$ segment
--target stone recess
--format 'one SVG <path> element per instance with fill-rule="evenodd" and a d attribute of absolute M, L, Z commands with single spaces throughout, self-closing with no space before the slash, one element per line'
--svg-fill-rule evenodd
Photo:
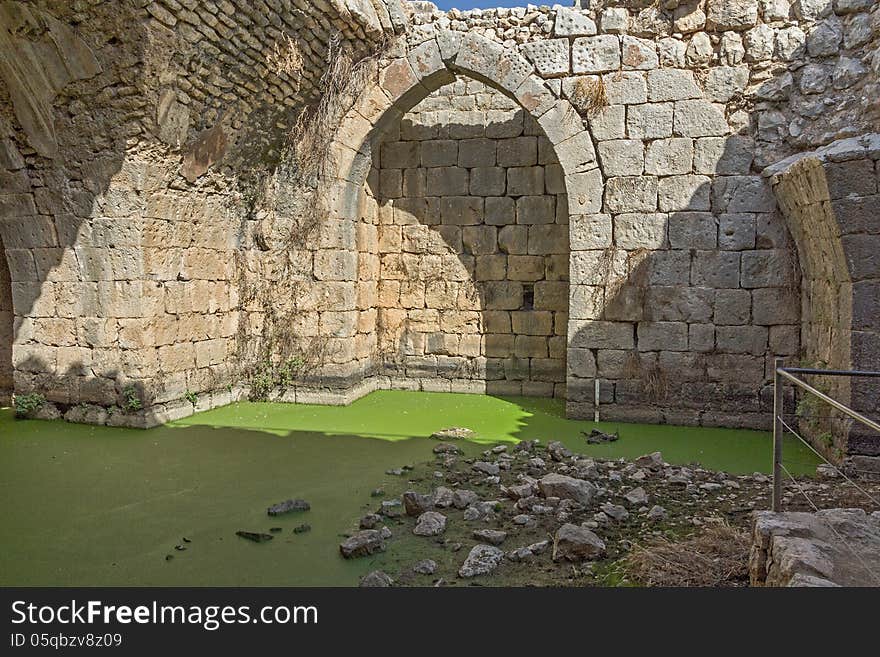
<path fill-rule="evenodd" d="M 567 396 L 569 415 L 592 417 L 594 380 L 600 379 L 603 417 L 659 422 L 766 427 L 768 364 L 775 355 L 867 368 L 876 361 L 877 138 L 845 142 L 878 126 L 880 7 L 861 0 L 716 0 L 588 9 L 539 7 L 445 12 L 399 0 L 272 1 L 160 0 L 130 3 L 3 3 L 0 14 L 13 28 L 0 37 L 0 231 L 9 277 L 0 268 L 0 387 L 43 394 L 63 410 L 85 403 L 112 409 L 71 414 L 70 419 L 146 426 L 238 399 L 266 364 L 265 338 L 282 316 L 290 343 L 315 361 L 280 398 L 343 404 L 377 387 L 506 392 Z M 351 79 L 364 81 L 328 120 L 322 175 L 302 180 L 286 157 L 298 114 L 324 94 L 328 52 L 338 61 L 343 50 L 361 64 Z M 835 447 L 854 458 L 873 458 L 862 438 L 834 426 Z M 788 159 L 821 146 L 822 172 Z M 133 394 L 144 410 L 120 412 Z M 853 401 L 870 397 L 856 384 Z"/>

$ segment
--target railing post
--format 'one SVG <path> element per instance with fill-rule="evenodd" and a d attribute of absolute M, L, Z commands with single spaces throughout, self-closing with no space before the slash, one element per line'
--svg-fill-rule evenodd
<path fill-rule="evenodd" d="M 771 510 L 775 512 L 781 512 L 782 476 L 783 428 L 782 424 L 783 406 L 783 380 L 779 371 L 784 365 L 783 359 L 776 357 L 774 369 L 773 432 L 773 474 Z"/>

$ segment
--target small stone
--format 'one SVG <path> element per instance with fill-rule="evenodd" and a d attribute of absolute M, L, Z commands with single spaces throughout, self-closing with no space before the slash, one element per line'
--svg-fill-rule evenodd
<path fill-rule="evenodd" d="M 339 545 L 342 556 L 348 559 L 368 556 L 385 550 L 385 544 L 378 530 L 364 530 L 358 532 L 345 540 Z"/>
<path fill-rule="evenodd" d="M 445 443 L 437 445 L 433 448 L 433 453 L 438 454 L 461 454 L 462 450 L 454 444 L 448 443 Z"/>
<path fill-rule="evenodd" d="M 389 518 L 396 518 L 404 515 L 404 509 L 400 500 L 395 499 L 382 502 L 379 512 L 382 516 Z"/>
<path fill-rule="evenodd" d="M 648 496 L 643 487 L 638 487 L 631 490 L 623 496 L 630 504 L 637 505 L 647 504 Z"/>
<path fill-rule="evenodd" d="M 372 513 L 364 516 L 360 519 L 359 524 L 359 529 L 373 529 L 382 522 L 382 516 Z"/>
<path fill-rule="evenodd" d="M 453 427 L 451 428 L 443 429 L 436 432 L 431 435 L 431 438 L 444 441 L 453 440 L 465 440 L 473 438 L 476 435 L 474 431 L 470 429 L 461 427 Z"/>
<path fill-rule="evenodd" d="M 270 534 L 254 532 L 244 531 L 237 531 L 236 535 L 240 537 L 253 542 L 260 543 L 266 542 L 271 540 L 275 537 Z"/>
<path fill-rule="evenodd" d="M 500 469 L 497 464 L 481 461 L 477 461 L 472 465 L 472 469 L 476 470 L 485 474 L 492 476 L 498 475 L 500 473 Z"/>
<path fill-rule="evenodd" d="M 667 513 L 664 507 L 658 505 L 654 505 L 647 513 L 647 518 L 654 521 L 658 520 L 662 520 L 666 518 Z"/>
<path fill-rule="evenodd" d="M 406 515 L 416 517 L 426 512 L 434 507 L 434 497 L 418 493 L 414 491 L 405 491 L 402 496 L 402 501 L 405 508 Z"/>
<path fill-rule="evenodd" d="M 268 515 L 272 516 L 276 516 L 292 512 L 310 511 L 310 505 L 307 501 L 300 499 L 290 499 L 271 506 L 267 510 Z"/>
<path fill-rule="evenodd" d="M 452 504 L 457 509 L 465 509 L 469 506 L 479 501 L 479 497 L 475 492 L 464 489 L 457 490 L 453 493 Z"/>
<path fill-rule="evenodd" d="M 558 497 L 564 499 L 572 499 L 580 503 L 585 505 L 590 503 L 596 491 L 595 485 L 588 481 L 554 473 L 545 476 L 538 481 L 538 486 L 542 494 L 546 497 Z"/>
<path fill-rule="evenodd" d="M 622 506 L 609 503 L 605 503 L 600 507 L 603 513 L 604 513 L 609 517 L 617 521 L 621 521 L 627 518 L 629 514 L 627 510 Z"/>
<path fill-rule="evenodd" d="M 305 523 L 295 527 L 293 530 L 293 534 L 302 534 L 311 531 L 312 528 L 310 524 Z"/>
<path fill-rule="evenodd" d="M 473 538 L 492 545 L 499 545 L 507 538 L 507 533 L 503 531 L 490 529 L 479 529 L 472 532 Z"/>
<path fill-rule="evenodd" d="M 412 533 L 419 536 L 437 536 L 443 533 L 446 529 L 447 519 L 443 514 L 435 511 L 429 511 L 422 514 L 418 517 L 417 523 Z"/>
<path fill-rule="evenodd" d="M 654 471 L 658 471 L 664 467 L 664 461 L 661 452 L 657 451 L 649 454 L 638 457 L 634 462 L 636 466 L 648 469 Z"/>
<path fill-rule="evenodd" d="M 488 545 L 477 545 L 472 548 L 463 564 L 459 570 L 459 576 L 467 578 L 491 573 L 501 564 L 505 556 L 503 551 L 496 547 Z"/>
<path fill-rule="evenodd" d="M 533 519 L 531 515 L 525 514 L 520 514 L 512 517 L 512 522 L 517 525 L 524 526 L 533 524 Z"/>
<path fill-rule="evenodd" d="M 429 559 L 425 559 L 416 563 L 413 567 L 413 571 L 416 573 L 426 575 L 431 575 L 435 573 L 437 568 L 437 563 L 433 560 Z"/>
<path fill-rule="evenodd" d="M 575 562 L 595 559 L 604 555 L 606 547 L 603 541 L 593 532 L 588 529 L 571 524 L 565 524 L 555 533 L 552 557 L 554 561 L 565 560 Z"/>
<path fill-rule="evenodd" d="M 379 531 L 380 537 L 385 540 L 391 539 L 393 535 L 390 529 L 386 526 L 382 526 Z"/>
<path fill-rule="evenodd" d="M 384 572 L 379 570 L 375 570 L 364 576 L 360 581 L 359 586 L 362 587 L 389 587 L 393 585 L 393 580 L 389 575 Z"/>

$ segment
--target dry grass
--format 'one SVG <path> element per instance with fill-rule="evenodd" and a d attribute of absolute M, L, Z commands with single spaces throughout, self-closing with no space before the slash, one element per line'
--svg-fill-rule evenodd
<path fill-rule="evenodd" d="M 601 77 L 594 78 L 586 77 L 581 77 L 575 82 L 573 91 L 571 95 L 571 101 L 580 112 L 589 115 L 595 114 L 598 110 L 609 105 L 605 84 Z"/>
<path fill-rule="evenodd" d="M 629 576 L 647 586 L 686 587 L 716 587 L 741 585 L 748 577 L 748 561 L 751 542 L 748 533 L 725 524 L 719 524 L 701 530 L 695 534 L 681 540 L 657 539 L 643 546 L 637 546 L 626 560 L 625 568 Z"/>
<path fill-rule="evenodd" d="M 294 81 L 298 86 L 302 77 L 304 61 L 300 47 L 289 35 L 283 34 L 281 40 L 275 43 L 272 50 L 266 57 L 266 63 L 269 70 L 280 76 L 284 75 Z"/>

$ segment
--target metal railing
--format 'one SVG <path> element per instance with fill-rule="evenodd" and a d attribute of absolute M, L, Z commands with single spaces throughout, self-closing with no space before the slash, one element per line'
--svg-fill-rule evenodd
<path fill-rule="evenodd" d="M 771 510 L 779 512 L 781 507 L 783 471 L 794 480 L 783 464 L 783 438 L 786 430 L 791 433 L 842 477 L 880 507 L 880 502 L 850 478 L 839 468 L 829 460 L 785 421 L 783 405 L 783 385 L 786 380 L 832 407 L 853 420 L 875 431 L 880 435 L 880 423 L 868 418 L 822 392 L 801 379 L 796 375 L 817 375 L 835 377 L 857 377 L 880 378 L 880 372 L 864 371 L 829 370 L 809 368 L 784 367 L 784 360 L 777 358 L 775 362 L 774 381 L 773 464 L 773 480 Z"/>

